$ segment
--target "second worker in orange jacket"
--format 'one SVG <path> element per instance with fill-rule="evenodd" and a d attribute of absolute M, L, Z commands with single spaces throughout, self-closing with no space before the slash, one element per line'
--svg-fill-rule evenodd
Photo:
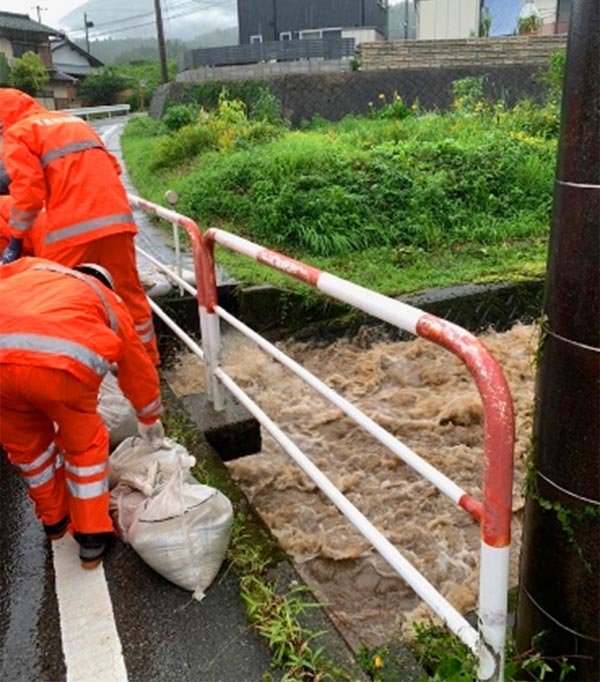
<path fill-rule="evenodd" d="M 100 562 L 114 528 L 109 513 L 108 468 L 109 443 L 107 430 L 97 411 L 98 392 L 103 375 L 116 369 L 119 385 L 137 411 L 140 435 L 154 447 L 160 447 L 164 434 L 160 420 L 162 408 L 158 374 L 136 333 L 131 316 L 120 298 L 110 290 L 110 276 L 107 271 L 93 264 L 84 264 L 73 270 L 44 259 L 23 258 L 0 268 L 0 386 L 0 442 L 25 482 L 47 534 L 52 540 L 60 537 L 70 524 L 79 543 L 82 566 L 92 568 Z"/>
<path fill-rule="evenodd" d="M 108 151 L 95 131 L 82 119 L 64 112 L 47 110 L 27 94 L 13 88 L 0 88 L 0 130 L 3 140 L 3 160 L 11 181 L 9 189 L 12 201 L 9 223 L 12 245 L 3 262 L 11 260 L 19 250 L 12 247 L 29 232 L 42 208 L 46 211 L 45 227 L 38 255 L 70 267 L 83 262 L 95 262 L 106 268 L 114 279 L 116 292 L 122 297 L 134 320 L 136 330 L 154 363 L 158 365 L 159 359 L 151 313 L 136 267 L 134 236 L 137 230 L 125 191 L 119 177 L 121 171 L 118 161 Z"/>

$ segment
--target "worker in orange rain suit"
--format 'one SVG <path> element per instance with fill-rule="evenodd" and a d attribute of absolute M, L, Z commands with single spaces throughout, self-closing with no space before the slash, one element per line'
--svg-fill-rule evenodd
<path fill-rule="evenodd" d="M 108 286 L 111 282 L 109 272 L 94 264 L 81 264 L 75 270 L 40 258 L 23 258 L 0 268 L 0 301 L 11 303 L 0 307 L 0 441 L 10 460 L 19 470 L 48 536 L 53 540 L 63 536 L 70 524 L 80 548 L 80 558 L 84 568 L 92 568 L 99 564 L 114 532 L 109 512 L 108 475 L 108 433 L 97 409 L 99 387 L 103 376 L 116 366 L 119 385 L 136 409 L 140 436 L 154 448 L 162 446 L 164 433 L 160 418 L 162 408 L 157 372 L 134 329 L 133 321 L 124 303 Z"/>
<path fill-rule="evenodd" d="M 71 267 L 85 261 L 99 263 L 110 272 L 115 282 L 115 289 L 130 310 L 136 330 L 154 363 L 160 364 L 151 312 L 136 267 L 134 236 L 137 231 L 124 188 L 119 177 L 121 171 L 118 161 L 108 151 L 95 131 L 84 120 L 64 112 L 49 111 L 23 92 L 9 88 L 0 88 L 0 123 L 4 146 L 3 160 L 11 180 L 10 193 L 13 200 L 9 221 L 12 240 L 4 251 L 3 262 L 9 262 L 19 256 L 19 242 L 32 227 L 40 210 L 46 206 L 46 223 L 40 256 Z"/>

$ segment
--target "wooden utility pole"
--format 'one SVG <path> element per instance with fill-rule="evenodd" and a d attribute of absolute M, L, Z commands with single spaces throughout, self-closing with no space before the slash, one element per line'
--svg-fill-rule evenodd
<path fill-rule="evenodd" d="M 160 0 L 154 0 L 155 12 L 157 28 L 158 49 L 161 72 L 161 77 L 162 83 L 167 83 L 169 79 L 168 75 L 168 71 L 166 49 Z"/>
<path fill-rule="evenodd" d="M 599 680 L 600 664 L 600 226 L 600 15 L 599 0 L 578 0 L 571 5 L 553 214 L 536 391 L 534 436 L 528 485 L 517 616 L 516 641 L 519 652 L 537 649 L 552 664 L 553 672 L 544 679 Z M 561 660 L 563 656 L 576 669 L 566 677 L 561 677 Z"/>

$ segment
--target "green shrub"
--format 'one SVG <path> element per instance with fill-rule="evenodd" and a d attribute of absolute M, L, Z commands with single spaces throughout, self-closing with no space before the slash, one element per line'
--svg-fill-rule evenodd
<path fill-rule="evenodd" d="M 163 137 L 158 142 L 151 164 L 151 169 L 157 169 L 177 166 L 187 161 L 202 152 L 208 151 L 216 148 L 217 141 L 212 130 L 205 126 L 195 125 L 182 126 L 175 134 Z"/>
<path fill-rule="evenodd" d="M 466 77 L 452 82 L 453 106 L 455 110 L 468 112 L 472 113 L 482 109 L 482 104 L 485 100 L 483 91 L 484 77 Z"/>
<path fill-rule="evenodd" d="M 77 94 L 88 104 L 92 106 L 97 105 L 106 105 L 113 104 L 116 100 L 118 93 L 122 91 L 128 86 L 129 82 L 127 76 L 114 67 L 106 66 L 101 69 L 92 71 L 77 88 Z"/>
<path fill-rule="evenodd" d="M 388 103 L 384 94 L 383 93 L 379 96 L 380 100 L 384 105 L 380 108 L 370 107 L 370 116 L 375 119 L 386 120 L 392 119 L 401 120 L 411 115 L 412 113 L 410 109 L 406 107 L 400 95 L 395 91 L 391 101 Z"/>
<path fill-rule="evenodd" d="M 198 113 L 197 107 L 193 105 L 179 105 L 169 108 L 162 119 L 163 124 L 171 131 L 176 131 L 185 126 L 192 124 L 196 120 Z"/>
<path fill-rule="evenodd" d="M 566 53 L 565 51 L 557 51 L 550 55 L 547 69 L 540 80 L 547 85 L 548 91 L 548 98 L 551 103 L 559 103 L 561 99 L 564 80 Z"/>
<path fill-rule="evenodd" d="M 336 124 L 317 120 L 300 131 L 290 131 L 281 125 L 248 119 L 243 103 L 223 97 L 216 112 L 201 111 L 197 123 L 158 140 L 149 156 L 153 168 L 174 167 L 197 157 L 174 184 L 180 196 L 179 210 L 200 221 L 223 224 L 262 243 L 296 255 L 340 257 L 369 248 L 389 247 L 430 250 L 455 248 L 459 244 L 499 245 L 525 239 L 536 239 L 548 234 L 556 145 L 545 110 L 524 103 L 513 109 L 481 110 L 476 117 L 463 111 L 398 118 L 348 117 Z"/>
<path fill-rule="evenodd" d="M 162 123 L 145 115 L 140 115 L 131 118 L 126 129 L 126 135 L 133 137 L 146 137 L 150 138 L 165 134 L 165 129 Z"/>
<path fill-rule="evenodd" d="M 281 103 L 277 97 L 266 87 L 259 89 L 257 95 L 249 105 L 249 117 L 254 120 L 267 121 L 274 123 L 281 122 L 282 118 Z"/>

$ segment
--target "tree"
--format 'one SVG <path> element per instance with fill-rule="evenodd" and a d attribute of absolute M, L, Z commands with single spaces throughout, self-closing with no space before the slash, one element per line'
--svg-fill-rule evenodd
<path fill-rule="evenodd" d="M 90 105 L 106 105 L 114 103 L 118 93 L 127 88 L 130 83 L 128 78 L 112 67 L 106 67 L 88 75 L 78 88 L 77 93 L 83 99 Z"/>
<path fill-rule="evenodd" d="M 29 51 L 24 53 L 22 57 L 15 60 L 10 72 L 8 81 L 10 86 L 17 88 L 33 96 L 50 80 L 49 74 L 40 56 L 33 52 Z"/>

